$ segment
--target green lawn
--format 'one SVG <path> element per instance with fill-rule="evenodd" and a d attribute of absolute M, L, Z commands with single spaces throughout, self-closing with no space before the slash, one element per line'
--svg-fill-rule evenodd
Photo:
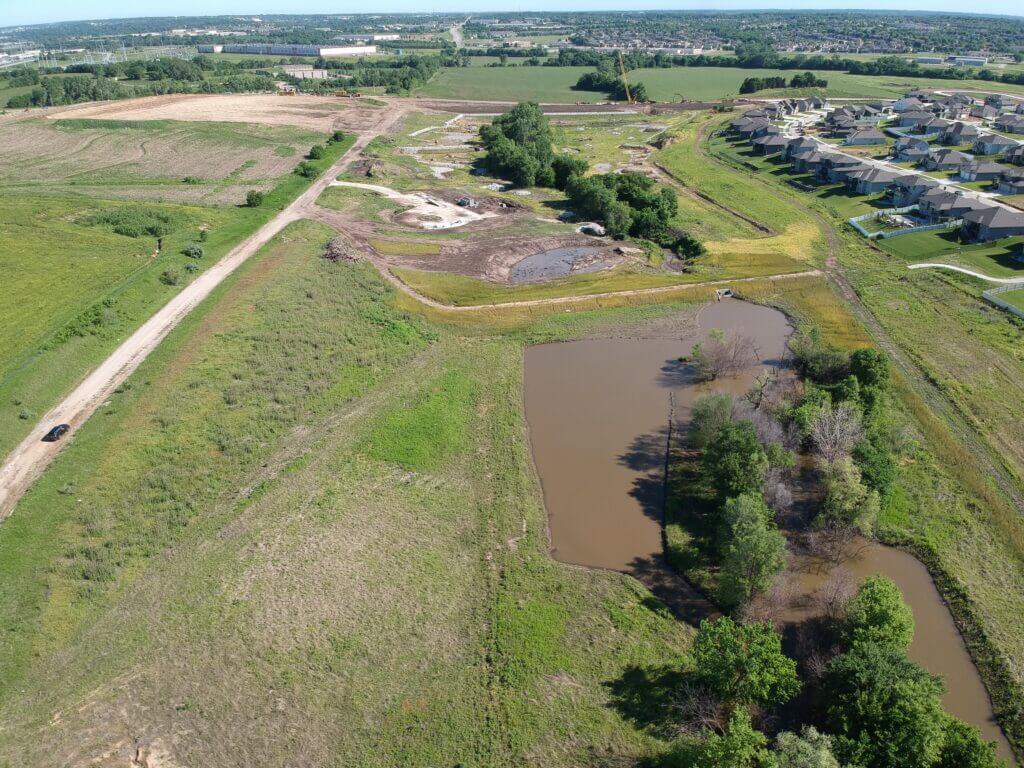
<path fill-rule="evenodd" d="M 1004 301 L 1018 309 L 1024 310 L 1024 289 L 1020 289 L 1018 290 L 1008 291 L 998 294 L 998 298 Z"/>
<path fill-rule="evenodd" d="M 395 310 L 393 294 L 369 264 L 331 263 L 317 256 L 332 231 L 309 221 L 291 225 L 181 324 L 95 417 L 88 421 L 0 529 L 0 762 L 30 768 L 135 752 L 134 742 L 121 738 L 127 718 L 140 741 L 167 745 L 182 764 L 226 763 L 241 753 L 250 764 L 284 767 L 302 753 L 345 766 L 575 767 L 608 757 L 634 762 L 659 757 L 669 736 L 634 719 L 647 674 L 683 660 L 693 630 L 671 618 L 641 586 L 625 576 L 562 566 L 550 559 L 540 490 L 531 466 L 521 417 L 523 333 L 496 334 L 486 327 L 445 328 Z M 554 314 L 531 322 L 544 339 L 564 338 L 586 328 L 592 313 Z M 667 310 L 641 307 L 593 317 L 607 324 Z"/>

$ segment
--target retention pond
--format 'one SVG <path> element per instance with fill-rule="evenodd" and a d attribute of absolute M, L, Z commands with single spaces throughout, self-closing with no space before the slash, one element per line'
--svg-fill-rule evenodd
<path fill-rule="evenodd" d="M 693 401 L 710 386 L 694 382 L 692 367 L 679 359 L 714 329 L 739 332 L 753 340 L 759 362 L 714 388 L 743 393 L 763 370 L 781 366 L 791 328 L 782 312 L 729 298 L 703 306 L 691 328 L 652 338 L 600 338 L 528 347 L 525 356 L 525 408 L 535 464 L 541 482 L 548 516 L 553 557 L 564 563 L 625 572 L 635 576 L 681 616 L 692 621 L 717 614 L 713 606 L 668 568 L 663 557 L 662 529 L 665 465 L 671 429 L 686 429 Z M 843 565 L 857 581 L 871 574 L 885 574 L 899 585 L 915 616 L 916 632 L 909 656 L 946 682 L 945 706 L 951 713 L 980 728 L 985 739 L 997 741 L 1001 756 L 1013 760 L 1009 745 L 994 720 L 990 700 L 950 614 L 922 563 L 904 552 L 861 540 Z M 817 561 L 795 558 L 796 606 L 786 618 L 797 622 L 802 616 L 800 606 L 831 577 L 832 568 Z"/>

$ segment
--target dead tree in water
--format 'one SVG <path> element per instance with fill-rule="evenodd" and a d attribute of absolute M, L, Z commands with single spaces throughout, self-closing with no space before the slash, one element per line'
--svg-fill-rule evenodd
<path fill-rule="evenodd" d="M 711 381 L 724 376 L 734 375 L 753 364 L 758 360 L 755 342 L 749 337 L 733 333 L 727 333 L 719 329 L 711 329 L 707 342 L 699 343 L 693 347 L 691 356 L 696 369 L 696 378 L 701 381 Z"/>

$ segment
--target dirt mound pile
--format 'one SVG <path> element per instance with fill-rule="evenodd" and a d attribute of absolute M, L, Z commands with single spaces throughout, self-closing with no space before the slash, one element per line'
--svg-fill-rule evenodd
<path fill-rule="evenodd" d="M 322 255 L 323 258 L 332 262 L 354 262 L 360 260 L 360 255 L 337 237 L 326 245 Z"/>

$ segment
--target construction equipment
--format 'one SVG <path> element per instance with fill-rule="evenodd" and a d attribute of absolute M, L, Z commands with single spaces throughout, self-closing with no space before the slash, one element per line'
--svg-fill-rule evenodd
<path fill-rule="evenodd" d="M 633 101 L 632 96 L 630 91 L 625 69 L 623 55 L 620 49 L 618 52 L 618 59 L 620 71 L 620 75 L 622 80 L 625 92 L 627 103 L 632 105 Z"/>
<path fill-rule="evenodd" d="M 361 93 L 357 91 L 351 91 L 343 89 L 334 93 L 335 97 L 352 98 L 357 98 L 361 97 Z"/>

